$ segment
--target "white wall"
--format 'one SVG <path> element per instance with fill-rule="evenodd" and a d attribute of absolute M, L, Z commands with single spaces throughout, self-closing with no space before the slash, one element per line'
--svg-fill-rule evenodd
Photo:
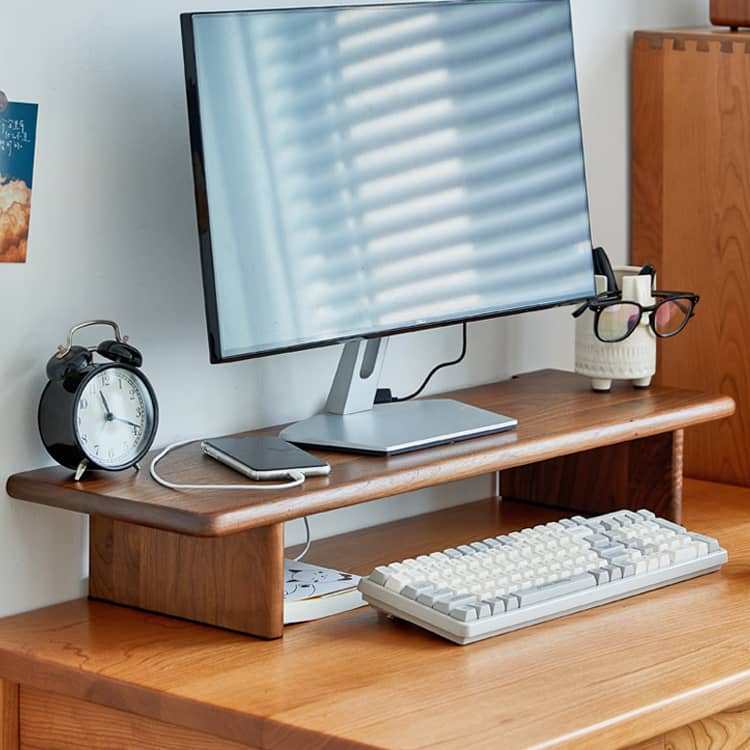
<path fill-rule="evenodd" d="M 309 415 L 321 406 L 338 357 L 335 348 L 222 366 L 208 366 L 196 241 L 177 12 L 248 6 L 250 1 L 204 0 L 191 8 L 175 0 L 36 2 L 0 4 L 0 86 L 12 100 L 39 102 L 38 141 L 28 262 L 24 265 L 0 264 L 0 480 L 11 473 L 49 463 L 36 431 L 36 407 L 44 382 L 44 365 L 72 323 L 95 317 L 115 318 L 145 354 L 145 369 L 159 394 L 163 418 L 158 443 L 279 423 Z M 636 28 L 705 23 L 707 0 L 573 0 L 594 241 L 607 246 L 616 262 L 625 260 L 628 234 L 628 70 L 630 32 Z M 86 518 L 7 498 L 0 489 L 0 616 L 79 596 L 85 592 Z M 566 310 L 471 325 L 469 355 L 464 365 L 439 374 L 431 391 L 497 380 L 514 372 L 550 366 L 571 367 L 572 330 Z M 434 362 L 452 356 L 461 342 L 458 328 L 401 337 L 392 342 L 383 379 L 399 393 L 412 388 Z M 485 495 L 490 481 L 481 479 L 435 493 L 383 501 L 312 519 L 314 533 L 321 535 L 443 503 Z M 300 536 L 294 524 L 289 536 Z"/>

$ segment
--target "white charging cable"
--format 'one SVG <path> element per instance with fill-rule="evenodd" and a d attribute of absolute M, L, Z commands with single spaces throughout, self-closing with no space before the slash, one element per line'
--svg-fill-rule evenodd
<path fill-rule="evenodd" d="M 222 485 L 208 484 L 187 484 L 170 482 L 159 475 L 156 469 L 158 463 L 174 450 L 197 441 L 191 439 L 171 443 L 152 460 L 149 471 L 152 478 L 159 484 L 167 488 L 177 490 L 189 489 L 208 490 L 252 490 L 285 489 L 296 487 L 304 483 L 305 475 L 301 472 L 294 470 L 289 470 L 288 474 L 290 481 L 286 483 L 276 484 L 263 483 L 253 484 Z M 299 561 L 307 554 L 311 545 L 311 533 L 308 519 L 305 515 L 303 519 L 305 527 L 306 537 L 305 545 L 302 551 L 293 561 Z"/>
<path fill-rule="evenodd" d="M 187 484 L 170 482 L 159 475 L 156 469 L 158 463 L 174 450 L 197 441 L 191 439 L 176 442 L 169 445 L 154 458 L 150 465 L 150 475 L 157 483 L 167 488 L 177 490 L 193 489 L 204 490 L 253 490 L 288 489 L 302 485 L 305 480 L 304 474 L 299 471 L 293 470 L 288 470 L 289 482 L 272 484 L 264 482 L 253 484 Z"/>

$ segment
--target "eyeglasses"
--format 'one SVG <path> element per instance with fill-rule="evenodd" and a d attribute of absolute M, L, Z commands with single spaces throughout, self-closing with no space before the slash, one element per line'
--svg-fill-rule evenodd
<path fill-rule="evenodd" d="M 619 292 L 606 292 L 588 300 L 572 314 L 575 318 L 580 317 L 588 308 L 594 312 L 594 332 L 598 339 L 605 343 L 615 343 L 627 339 L 636 329 L 645 313 L 649 313 L 649 324 L 654 333 L 661 338 L 669 338 L 680 333 L 694 314 L 694 308 L 700 299 L 698 295 L 683 292 L 653 291 L 652 295 L 657 301 L 652 306 L 643 306 L 633 301 L 622 301 Z"/>

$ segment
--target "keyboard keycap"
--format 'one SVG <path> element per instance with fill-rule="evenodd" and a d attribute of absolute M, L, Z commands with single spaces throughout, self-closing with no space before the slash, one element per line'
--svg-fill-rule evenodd
<path fill-rule="evenodd" d="M 381 585 L 384 585 L 392 574 L 391 570 L 386 566 L 377 566 L 370 575 L 369 578 L 374 583 Z"/>
<path fill-rule="evenodd" d="M 470 622 L 478 619 L 476 610 L 470 605 L 466 605 L 455 608 L 449 612 L 451 617 L 462 622 Z"/>
<path fill-rule="evenodd" d="M 432 608 L 436 602 L 442 599 L 446 599 L 452 596 L 456 593 L 453 589 L 445 588 L 441 588 L 432 592 L 420 594 L 417 599 L 418 602 Z"/>
<path fill-rule="evenodd" d="M 591 571 L 591 575 L 593 576 L 595 580 L 597 585 L 601 585 L 610 582 L 610 577 L 608 572 L 605 568 L 601 568 L 597 570 Z"/>
<path fill-rule="evenodd" d="M 568 579 L 518 592 L 517 595 L 521 607 L 527 606 L 563 596 L 596 586 L 596 580 L 591 574 L 585 573 Z"/>
<path fill-rule="evenodd" d="M 433 604 L 433 608 L 438 611 L 446 614 L 450 612 L 451 610 L 460 606 L 471 604 L 477 601 L 478 597 L 476 595 L 466 592 L 456 594 L 448 598 L 440 599 Z"/>
<path fill-rule="evenodd" d="M 428 594 L 435 590 L 435 586 L 429 581 L 419 581 L 405 586 L 401 593 L 405 597 L 412 600 L 416 600 L 422 594 Z"/>
<path fill-rule="evenodd" d="M 713 538 L 692 532 L 689 532 L 689 536 L 696 542 L 703 542 L 708 545 L 709 552 L 714 552 L 719 550 L 720 546 L 717 540 Z"/>
<path fill-rule="evenodd" d="M 477 619 L 483 619 L 489 617 L 491 614 L 491 606 L 486 602 L 482 601 L 469 605 L 474 608 L 477 614 Z"/>

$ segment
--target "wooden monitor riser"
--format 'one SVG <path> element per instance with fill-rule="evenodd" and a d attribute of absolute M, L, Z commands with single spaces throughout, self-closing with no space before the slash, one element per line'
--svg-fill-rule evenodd
<path fill-rule="evenodd" d="M 90 596 L 268 638 L 283 635 L 283 525 L 286 520 L 498 471 L 500 497 L 585 512 L 646 507 L 663 516 L 679 520 L 681 508 L 683 431 L 688 426 L 730 415 L 735 407 L 731 398 L 661 387 L 639 392 L 624 384 L 607 394 L 591 393 L 589 380 L 566 372 L 542 371 L 501 383 L 451 393 L 449 397 L 518 418 L 518 430 L 394 457 L 373 457 L 336 453 L 321 454 L 333 467 L 329 477 L 311 479 L 292 491 L 242 492 L 174 492 L 157 485 L 146 473 L 98 474 L 77 483 L 67 470 L 58 467 L 17 474 L 8 479 L 8 493 L 16 498 L 90 514 Z M 225 483 L 233 480 L 231 470 L 202 455 L 196 443 L 165 460 L 162 475 L 191 483 Z"/>

